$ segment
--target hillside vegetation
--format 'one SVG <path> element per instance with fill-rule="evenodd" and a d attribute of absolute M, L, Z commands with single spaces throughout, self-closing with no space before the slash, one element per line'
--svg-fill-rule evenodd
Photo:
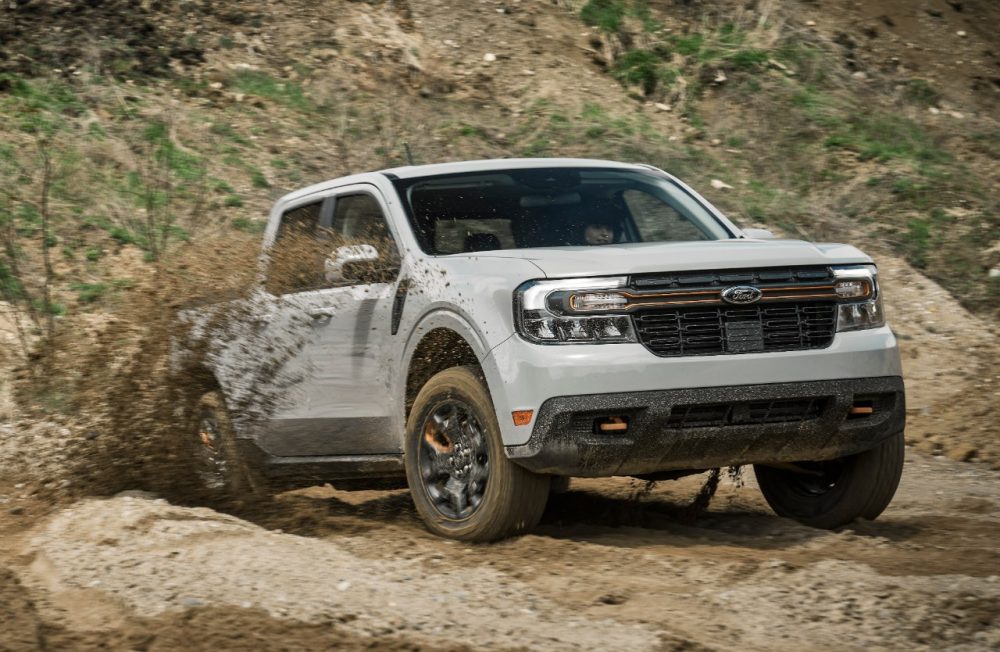
<path fill-rule="evenodd" d="M 896 283 L 918 287 L 926 274 L 977 316 L 948 340 L 956 350 L 982 342 L 954 340 L 1000 317 L 1000 212 L 998 208 L 1000 52 L 995 33 L 1000 7 L 988 1 L 879 0 L 848 8 L 807 0 L 610 0 L 372 1 L 335 3 L 96 0 L 85 2 L 27 0 L 2 5 L 0 18 L 0 297 L 6 306 L 8 363 L 20 364 L 38 340 L 101 321 L 178 251 L 215 242 L 256 240 L 272 200 L 288 190 L 345 173 L 404 164 L 404 142 L 419 163 L 485 157 L 578 156 L 648 162 L 681 176 L 744 225 L 768 226 L 788 236 L 853 242 L 882 259 L 902 258 Z M 895 322 L 925 321 L 925 305 L 892 304 Z M 929 338 L 953 317 L 939 314 L 916 334 L 904 337 Z M 49 396 L 42 407 L 59 412 L 62 400 Z"/>

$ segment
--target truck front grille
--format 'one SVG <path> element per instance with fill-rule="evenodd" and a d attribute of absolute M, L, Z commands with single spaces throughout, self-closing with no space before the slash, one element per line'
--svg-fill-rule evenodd
<path fill-rule="evenodd" d="M 639 311 L 632 316 L 639 341 L 657 356 L 687 356 L 799 350 L 825 348 L 831 344 L 836 330 L 836 304 L 828 301 L 801 301 L 747 306 L 730 306 L 658 308 Z"/>

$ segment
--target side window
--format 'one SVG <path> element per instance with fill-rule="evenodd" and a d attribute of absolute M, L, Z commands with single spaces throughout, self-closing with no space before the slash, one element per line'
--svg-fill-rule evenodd
<path fill-rule="evenodd" d="M 394 242 L 390 234 L 385 217 L 377 200 L 369 194 L 357 194 L 336 197 L 332 228 L 343 240 L 344 244 L 368 244 L 374 246 L 381 256 L 388 257 L 398 256 Z"/>
<path fill-rule="evenodd" d="M 694 241 L 709 239 L 700 229 L 673 206 L 650 194 L 639 190 L 626 190 L 623 194 L 623 198 L 631 213 L 634 221 L 643 241 Z"/>
<path fill-rule="evenodd" d="M 346 285 L 377 282 L 392 282 L 398 274 L 400 257 L 380 204 L 372 195 L 365 193 L 338 196 L 335 201 L 332 229 L 335 245 L 335 255 L 327 266 L 327 276 L 332 284 Z"/>
<path fill-rule="evenodd" d="M 319 224 L 323 202 L 319 201 L 291 209 L 282 215 L 275 244 L 271 247 L 266 287 L 269 292 L 276 295 L 288 294 L 318 289 L 326 286 L 323 270 L 323 262 L 330 249 L 331 238 L 328 230 L 322 229 Z"/>

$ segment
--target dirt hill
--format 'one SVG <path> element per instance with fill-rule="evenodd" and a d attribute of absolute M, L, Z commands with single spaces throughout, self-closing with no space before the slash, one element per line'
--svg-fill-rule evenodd
<path fill-rule="evenodd" d="M 0 469 L 0 646 L 5 649 L 388 649 L 590 648 L 628 639 L 636 649 L 811 648 L 989 649 L 998 645 L 997 516 L 1000 456 L 1000 204 L 1000 39 L 1000 5 L 990 0 L 556 0 L 408 1 L 14 0 L 0 5 Z M 176 308 L 247 287 L 267 209 L 283 193 L 318 180 L 405 163 L 405 142 L 418 162 L 512 156 L 576 156 L 649 162 L 681 176 L 744 226 L 765 226 L 789 237 L 854 243 L 876 258 L 905 363 L 909 455 L 900 492 L 884 519 L 837 532 L 819 532 L 773 517 L 757 495 L 725 482 L 708 512 L 693 515 L 688 504 L 701 478 L 645 488 L 621 479 L 584 482 L 554 502 L 537 534 L 490 547 L 466 548 L 425 535 L 404 492 L 347 494 L 320 487 L 279 496 L 270 510 L 232 515 L 168 503 L 141 492 L 104 500 L 79 499 L 138 487 L 159 490 L 174 481 L 165 451 L 143 447 L 169 432 L 174 408 L 163 370 Z"/>

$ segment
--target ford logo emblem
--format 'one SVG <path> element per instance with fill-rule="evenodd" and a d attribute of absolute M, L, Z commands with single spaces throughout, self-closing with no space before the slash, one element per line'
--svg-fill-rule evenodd
<path fill-rule="evenodd" d="M 750 286 L 734 286 L 726 289 L 721 292 L 721 296 L 724 301 L 734 304 L 750 304 L 759 301 L 762 297 L 762 291 L 758 288 Z"/>

